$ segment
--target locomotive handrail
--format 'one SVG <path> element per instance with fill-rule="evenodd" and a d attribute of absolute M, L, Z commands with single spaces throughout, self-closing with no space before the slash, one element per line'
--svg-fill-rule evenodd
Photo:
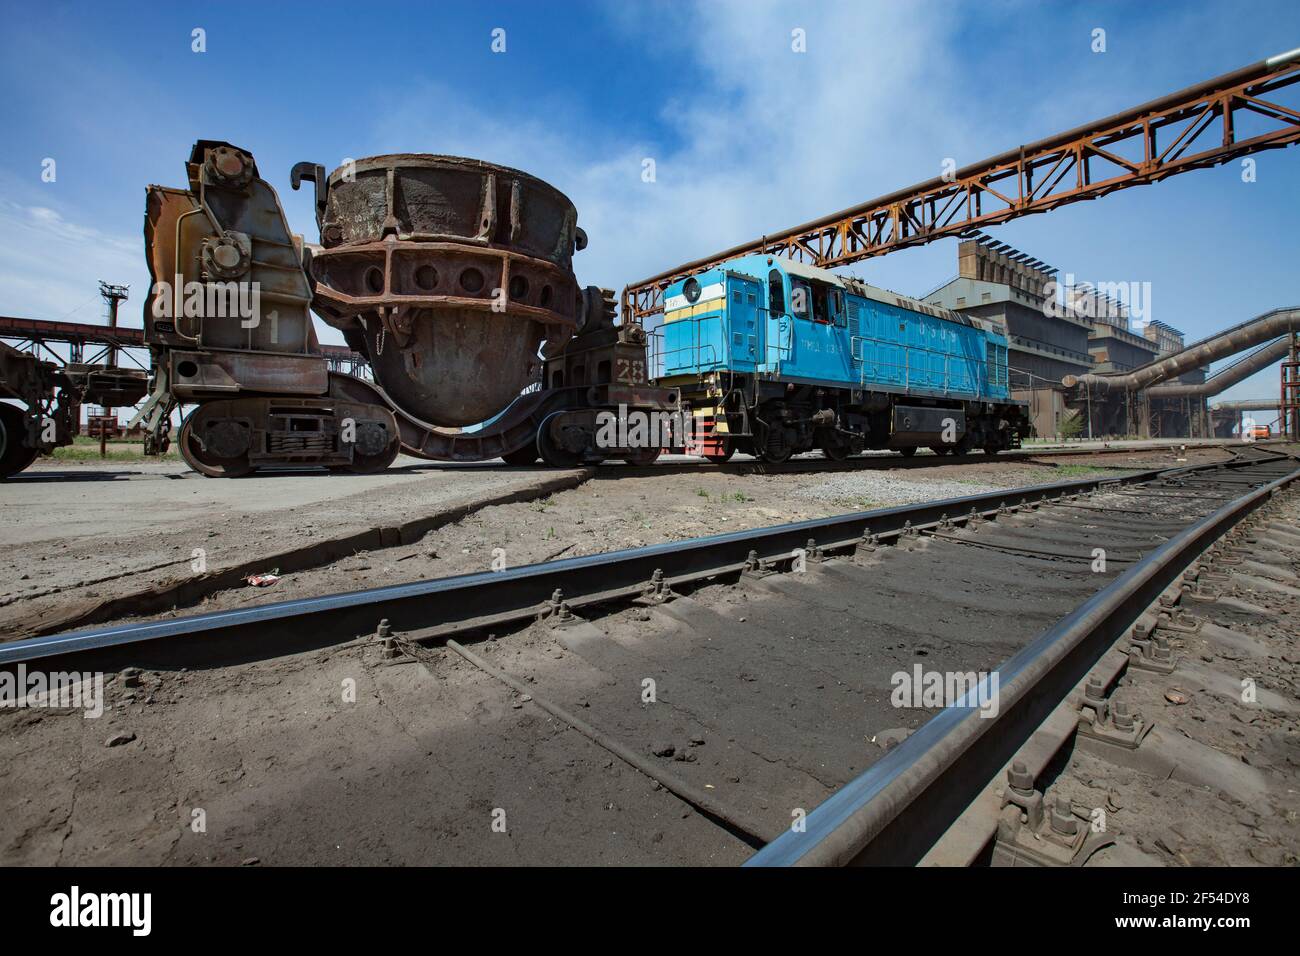
<path fill-rule="evenodd" d="M 652 348 L 649 349 L 648 364 L 656 368 L 656 378 L 666 374 L 667 356 L 685 352 L 694 354 L 694 364 L 697 369 L 703 364 L 700 357 L 707 352 L 711 356 L 710 365 L 720 365 L 715 346 L 711 343 L 701 345 L 698 335 L 694 336 L 694 344 L 666 350 L 661 327 L 646 334 Z M 698 327 L 699 320 L 693 317 L 677 321 L 694 323 Z"/>
<path fill-rule="evenodd" d="M 793 344 L 794 332 L 792 324 L 790 331 L 791 344 L 783 346 L 779 341 L 773 343 L 768 340 L 768 336 L 764 334 L 764 366 L 774 366 L 771 373 L 779 376 L 782 362 L 791 358 L 793 354 Z M 798 316 L 793 313 L 784 311 L 775 312 L 769 308 L 759 307 L 756 311 L 762 320 L 765 330 L 767 320 L 786 318 L 792 323 L 799 320 Z"/>

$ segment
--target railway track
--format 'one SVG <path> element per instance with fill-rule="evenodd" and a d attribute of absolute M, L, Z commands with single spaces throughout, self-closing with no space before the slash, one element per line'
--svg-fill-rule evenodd
<path fill-rule="evenodd" d="M 191 573 L 189 555 L 152 551 L 161 561 L 119 550 L 104 561 L 115 568 L 112 573 L 95 576 L 76 575 L 41 588 L 16 587 L 0 598 L 0 643 L 16 638 L 49 634 L 190 608 L 223 591 L 244 586 L 247 577 L 274 568 L 290 573 L 321 568 L 359 551 L 376 552 L 412 541 L 435 529 L 516 496 L 511 493 L 481 499 L 470 508 L 436 509 L 426 515 L 389 507 L 370 527 L 352 522 L 306 540 L 296 536 L 291 544 L 272 536 L 231 553 L 226 561 L 200 573 Z M 730 475 L 798 475 L 829 476 L 869 471 L 903 474 L 971 465 L 984 466 L 994 463 L 982 452 L 967 456 L 937 456 L 927 452 L 908 459 L 890 453 L 857 457 L 839 463 L 814 455 L 778 465 L 738 459 L 721 466 L 699 461 L 661 459 L 650 466 L 613 465 L 608 469 L 575 470 L 548 477 L 548 470 L 535 471 L 537 484 L 520 495 L 543 499 L 553 491 L 575 486 L 593 478 Z M 1140 452 L 1161 452 L 1160 457 L 1181 454 L 1177 445 L 1131 449 L 1053 449 L 1036 452 L 1009 451 L 994 459 L 999 466 L 1021 461 L 1043 470 L 1045 481 L 1057 464 L 1053 458 L 1085 456 L 1087 467 L 1125 471 L 1163 463 L 1148 454 L 1144 465 L 1133 465 Z M 27 483 L 97 479 L 92 473 L 74 476 L 66 472 L 33 472 L 18 480 Z M 201 479 L 197 474 L 151 475 L 152 480 Z M 508 466 L 486 466 L 500 478 Z M 471 489 L 484 472 L 468 477 Z"/>
<path fill-rule="evenodd" d="M 472 746 L 502 774 L 522 758 L 508 731 L 511 719 L 544 720 L 548 734 L 527 746 L 560 748 L 570 765 L 600 755 L 623 776 L 617 797 L 628 820 L 657 820 L 655 831 L 632 838 L 648 860 L 776 864 L 1036 862 L 1076 864 L 1108 849 L 1109 831 L 1047 784 L 1064 777 L 1060 756 L 1087 738 L 1087 756 L 1226 792 L 1237 800 L 1280 797 L 1270 767 L 1246 767 L 1206 745 L 1189 756 L 1116 695 L 1119 684 L 1182 685 L 1231 711 L 1224 674 L 1181 669 L 1192 650 L 1217 643 L 1256 663 L 1254 708 L 1286 723 L 1296 711 L 1278 646 L 1295 646 L 1281 613 L 1296 606 L 1294 576 L 1300 545 L 1295 493 L 1296 459 L 1252 448 L 1231 462 L 1068 482 L 837 517 L 488 573 L 170 620 L 36 638 L 0 646 L 0 667 L 195 669 L 223 666 L 348 642 L 376 669 L 415 664 L 446 688 L 453 673 L 477 673 L 473 693 L 510 706 Z M 608 836 L 594 826 L 566 851 L 596 861 Z M 576 800 L 579 784 L 560 774 L 553 799 Z M 459 843 L 455 862 L 475 862 L 475 842 Z M 471 808 L 448 805 L 440 811 L 452 822 Z"/>

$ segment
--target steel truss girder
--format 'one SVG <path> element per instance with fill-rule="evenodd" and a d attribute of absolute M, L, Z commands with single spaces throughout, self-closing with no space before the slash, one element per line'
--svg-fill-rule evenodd
<path fill-rule="evenodd" d="M 1120 189 L 1157 182 L 1189 170 L 1212 167 L 1252 153 L 1288 146 L 1300 140 L 1300 109 L 1277 102 L 1271 95 L 1300 81 L 1300 49 L 1260 62 L 1121 113 L 971 165 L 956 172 L 773 235 L 762 237 L 627 286 L 622 293 L 623 320 L 639 320 L 663 310 L 663 294 L 669 285 L 703 269 L 749 253 L 781 256 L 824 268 L 832 268 L 1056 208 L 1080 200 L 1095 199 Z M 1276 122 L 1276 127 L 1243 139 L 1237 135 L 1237 119 L 1247 112 Z"/>

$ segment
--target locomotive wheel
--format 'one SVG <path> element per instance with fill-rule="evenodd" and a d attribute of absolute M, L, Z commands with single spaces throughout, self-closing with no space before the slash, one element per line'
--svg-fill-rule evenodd
<path fill-rule="evenodd" d="M 400 451 L 400 441 L 394 440 L 387 450 L 377 455 L 366 456 L 357 454 L 354 449 L 354 456 L 352 462 L 344 467 L 346 471 L 356 474 L 372 474 L 384 471 L 393 463 Z"/>
<path fill-rule="evenodd" d="M 992 444 L 988 444 L 983 447 L 983 451 L 988 455 L 992 456 L 997 454 L 1001 449 L 1000 445 Z"/>
<path fill-rule="evenodd" d="M 953 452 L 953 446 L 949 445 L 942 445 L 940 446 L 930 446 L 930 450 L 936 455 L 941 456 L 949 454 Z"/>
<path fill-rule="evenodd" d="M 537 442 L 537 450 L 545 464 L 552 467 L 571 468 L 580 466 L 583 462 L 583 455 L 579 452 L 574 452 L 559 446 L 553 439 L 550 426 L 553 418 L 563 413 L 557 412 L 550 416 L 542 422 L 538 431 Z"/>
<path fill-rule="evenodd" d="M 502 459 L 507 465 L 516 466 L 530 466 L 536 463 L 539 457 L 535 440 L 520 448 L 502 455 Z"/>
<path fill-rule="evenodd" d="M 397 435 L 391 432 L 385 423 L 367 421 L 357 426 L 351 441 L 352 460 L 342 467 L 346 471 L 355 474 L 374 474 L 387 470 L 401 451 L 401 442 Z M 387 444 L 379 444 L 386 439 Z"/>
<path fill-rule="evenodd" d="M 35 459 L 39 453 L 38 449 L 27 447 L 22 443 L 25 430 L 25 417 L 21 409 L 7 403 L 0 403 L 0 479 L 9 477 L 27 468 Z"/>
<path fill-rule="evenodd" d="M 758 456 L 761 460 L 767 463 L 778 464 L 788 461 L 793 456 L 793 448 L 783 445 L 776 449 L 768 448 L 762 449 Z"/>
<path fill-rule="evenodd" d="M 182 456 L 189 466 L 204 476 L 232 478 L 245 476 L 255 470 L 246 458 L 221 458 L 208 454 L 199 444 L 192 431 L 192 424 L 195 418 L 202 410 L 201 405 L 186 418 L 182 425 L 179 440 L 179 449 Z"/>
<path fill-rule="evenodd" d="M 655 448 L 648 448 L 639 450 L 635 454 L 627 456 L 624 460 L 628 465 L 643 466 L 647 466 L 653 464 L 659 457 L 663 448 Z"/>
<path fill-rule="evenodd" d="M 850 455 L 850 449 L 843 446 L 826 445 L 822 447 L 821 451 L 827 459 L 838 462 L 846 460 Z"/>
<path fill-rule="evenodd" d="M 910 447 L 906 447 L 899 449 L 900 453 L 906 458 L 911 458 L 916 454 L 917 448 L 914 446 Z"/>
<path fill-rule="evenodd" d="M 778 464 L 788 461 L 796 451 L 793 443 L 785 440 L 784 428 L 777 428 L 765 427 L 755 435 L 762 435 L 762 443 L 756 449 L 758 459 L 767 463 Z"/>

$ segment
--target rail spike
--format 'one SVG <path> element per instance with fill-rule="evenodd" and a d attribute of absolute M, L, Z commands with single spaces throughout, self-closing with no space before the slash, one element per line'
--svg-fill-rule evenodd
<path fill-rule="evenodd" d="M 872 533 L 869 528 L 864 530 L 861 538 L 857 544 L 854 554 L 870 554 L 875 552 L 880 546 L 880 540 L 878 534 Z"/>
<path fill-rule="evenodd" d="M 773 573 L 770 562 L 759 557 L 757 550 L 751 549 L 748 554 L 742 572 L 742 577 L 765 577 Z"/>
<path fill-rule="evenodd" d="M 642 599 L 648 603 L 657 604 L 662 604 L 676 596 L 666 582 L 662 569 L 655 569 L 650 580 L 645 586 L 642 593 Z"/>

